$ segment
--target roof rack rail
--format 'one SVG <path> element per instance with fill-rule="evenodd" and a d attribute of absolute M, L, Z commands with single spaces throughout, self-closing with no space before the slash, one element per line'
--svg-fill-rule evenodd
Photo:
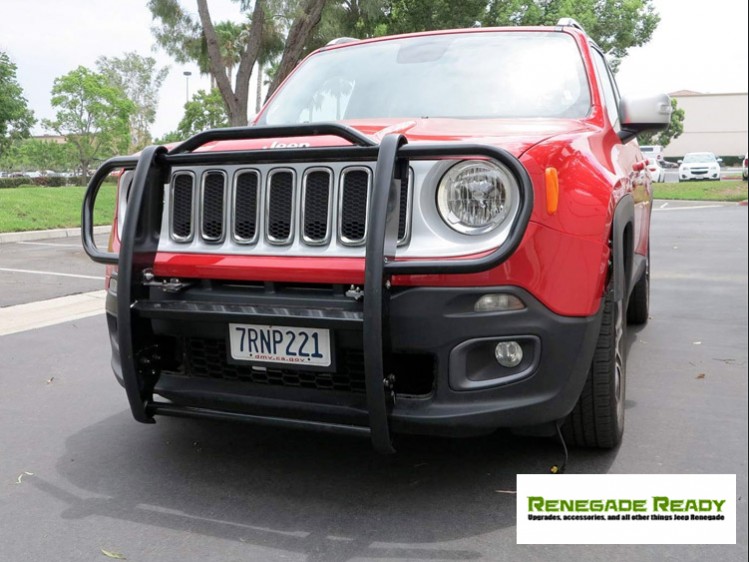
<path fill-rule="evenodd" d="M 558 20 L 557 26 L 562 27 L 572 27 L 586 34 L 585 30 L 580 23 L 573 18 L 563 17 Z"/>
<path fill-rule="evenodd" d="M 360 39 L 350 37 L 340 37 L 330 41 L 325 45 L 327 46 L 331 46 L 360 41 L 358 40 Z"/>

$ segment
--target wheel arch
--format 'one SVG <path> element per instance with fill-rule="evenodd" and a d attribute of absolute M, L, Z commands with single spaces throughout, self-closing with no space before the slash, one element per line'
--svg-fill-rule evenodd
<path fill-rule="evenodd" d="M 614 294 L 615 300 L 624 299 L 629 299 L 629 281 L 632 275 L 634 247 L 634 199 L 629 193 L 619 201 L 615 209 L 612 223 L 611 246 L 612 255 L 611 257 Z"/>

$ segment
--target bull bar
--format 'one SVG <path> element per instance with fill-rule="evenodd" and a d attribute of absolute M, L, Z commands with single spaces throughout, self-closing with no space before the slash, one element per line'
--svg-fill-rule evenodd
<path fill-rule="evenodd" d="M 322 123 L 311 125 L 241 127 L 210 130 L 197 134 L 170 150 L 162 146 L 148 146 L 136 157 L 115 157 L 104 162 L 91 178 L 84 197 L 82 212 L 82 241 L 84 250 L 94 262 L 118 266 L 117 310 L 119 347 L 122 363 L 122 376 L 133 417 L 142 423 L 154 423 L 153 415 L 240 420 L 285 427 L 301 427 L 329 432 L 368 435 L 375 450 L 381 453 L 394 453 L 388 418 L 392 402 L 387 386 L 391 358 L 389 330 L 389 280 L 392 275 L 415 274 L 466 274 L 490 270 L 505 261 L 520 244 L 533 208 L 533 191 L 530 177 L 521 163 L 507 151 L 492 146 L 459 142 L 409 144 L 402 134 L 386 134 L 379 145 L 354 129 L 337 123 Z M 153 400 L 153 391 L 158 375 L 153 364 L 137 360 L 136 348 L 146 345 L 147 330 L 135 304 L 147 296 L 147 289 L 141 284 L 142 272 L 153 266 L 161 230 L 163 191 L 172 166 L 376 160 L 373 189 L 367 220 L 369 229 L 365 249 L 365 275 L 362 326 L 365 354 L 364 368 L 369 427 L 344 424 L 255 415 L 177 405 Z M 519 183 L 520 205 L 506 241 L 498 248 L 479 256 L 446 260 L 398 260 L 396 254 L 401 181 L 407 181 L 410 160 L 478 157 L 495 159 L 509 168 Z M 101 251 L 95 244 L 93 231 L 95 202 L 103 181 L 113 171 L 134 170 L 118 253 Z M 352 146 L 334 147 L 194 152 L 207 144 L 218 141 L 311 136 L 337 136 L 350 142 Z"/>

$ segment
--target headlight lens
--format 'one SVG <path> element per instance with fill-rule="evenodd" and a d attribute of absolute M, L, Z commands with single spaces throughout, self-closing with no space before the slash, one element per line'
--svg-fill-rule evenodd
<path fill-rule="evenodd" d="M 448 170 L 441 180 L 437 192 L 437 202 L 439 213 L 448 226 L 461 233 L 475 235 L 483 234 L 494 230 L 508 218 L 519 193 L 517 182 L 507 169 L 495 162 L 480 160 L 467 160 L 458 163 Z"/>

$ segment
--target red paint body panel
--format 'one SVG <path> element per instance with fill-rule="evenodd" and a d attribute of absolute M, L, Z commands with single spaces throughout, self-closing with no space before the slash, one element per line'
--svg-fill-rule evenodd
<path fill-rule="evenodd" d="M 511 285 L 526 289 L 557 314 L 572 316 L 589 316 L 598 310 L 608 252 L 606 247 L 578 237 L 564 235 L 534 223 L 530 223 L 524 240 L 514 254 L 500 266 L 483 273 L 463 275 L 416 275 L 394 276 L 393 281 L 394 286 L 467 287 Z M 194 254 L 161 252 L 156 255 L 153 272 L 160 277 L 199 278 L 239 281 L 267 281 L 330 284 L 362 284 L 364 280 L 364 258 L 322 258 Z M 546 275 L 545 271 L 552 271 L 555 275 Z"/>
<path fill-rule="evenodd" d="M 308 257 L 292 257 L 200 254 L 159 252 L 156 256 L 153 272 L 160 277 L 201 278 L 240 281 L 268 281 L 327 284 L 362 284 L 364 280 L 364 258 Z"/>

